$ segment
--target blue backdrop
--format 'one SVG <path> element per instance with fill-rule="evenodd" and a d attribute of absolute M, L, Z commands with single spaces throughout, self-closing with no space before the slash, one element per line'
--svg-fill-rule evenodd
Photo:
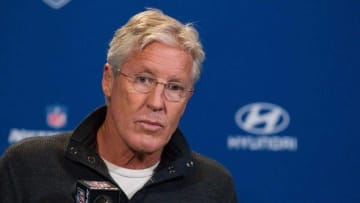
<path fill-rule="evenodd" d="M 184 22 L 194 22 L 200 33 L 207 55 L 202 76 L 196 87 L 196 91 L 181 122 L 181 126 L 194 150 L 216 159 L 227 167 L 234 175 L 239 202 L 360 202 L 360 139 L 357 131 L 359 111 L 360 25 L 360 0 L 308 0 L 296 1 L 276 0 L 272 1 L 258 0 L 222 1 L 159 0 L 116 1 L 42 0 L 31 1 L 15 0 L 1 0 L 0 5 L 0 95 L 2 111 L 0 115 L 0 154 L 11 144 L 25 137 L 73 129 L 92 109 L 104 103 L 100 82 L 108 44 L 115 30 L 126 22 L 129 17 L 147 7 L 155 7 Z"/>

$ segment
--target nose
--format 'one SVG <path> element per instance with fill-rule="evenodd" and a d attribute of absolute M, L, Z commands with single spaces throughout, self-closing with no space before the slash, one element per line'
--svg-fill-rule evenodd
<path fill-rule="evenodd" d="M 149 108 L 153 111 L 160 111 L 164 110 L 165 106 L 164 99 L 164 85 L 163 85 L 160 83 L 159 82 L 151 92 L 149 92 L 147 100 L 147 104 L 148 108 Z"/>

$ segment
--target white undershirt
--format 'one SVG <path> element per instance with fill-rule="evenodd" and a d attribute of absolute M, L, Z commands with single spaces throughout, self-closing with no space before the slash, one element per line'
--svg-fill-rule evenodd
<path fill-rule="evenodd" d="M 118 166 L 104 159 L 103 159 L 108 169 L 110 175 L 121 188 L 125 193 L 130 200 L 134 194 L 142 188 L 145 184 L 151 177 L 153 174 L 156 167 L 158 166 L 159 162 L 158 162 L 154 165 L 148 168 L 144 169 L 129 169 L 121 167 Z"/>

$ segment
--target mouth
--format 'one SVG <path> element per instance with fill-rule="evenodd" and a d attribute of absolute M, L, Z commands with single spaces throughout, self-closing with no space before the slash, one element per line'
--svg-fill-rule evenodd
<path fill-rule="evenodd" d="M 148 131 L 157 131 L 164 128 L 164 126 L 161 122 L 148 120 L 140 120 L 136 122 L 144 129 Z"/>

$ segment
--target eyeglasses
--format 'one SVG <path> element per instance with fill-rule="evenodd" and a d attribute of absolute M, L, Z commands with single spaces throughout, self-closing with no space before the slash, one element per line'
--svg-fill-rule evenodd
<path fill-rule="evenodd" d="M 169 101 L 174 102 L 178 102 L 182 100 L 185 96 L 186 94 L 190 92 L 194 92 L 194 88 L 189 90 L 183 84 L 176 82 L 170 82 L 166 83 L 160 82 L 156 79 L 151 77 L 147 74 L 141 73 L 133 75 L 128 75 L 120 71 L 120 69 L 117 69 L 118 73 L 119 73 L 130 81 L 135 91 L 139 92 L 140 93 L 148 93 L 154 89 L 157 85 L 158 84 L 162 84 L 164 87 L 164 92 L 165 98 Z"/>

